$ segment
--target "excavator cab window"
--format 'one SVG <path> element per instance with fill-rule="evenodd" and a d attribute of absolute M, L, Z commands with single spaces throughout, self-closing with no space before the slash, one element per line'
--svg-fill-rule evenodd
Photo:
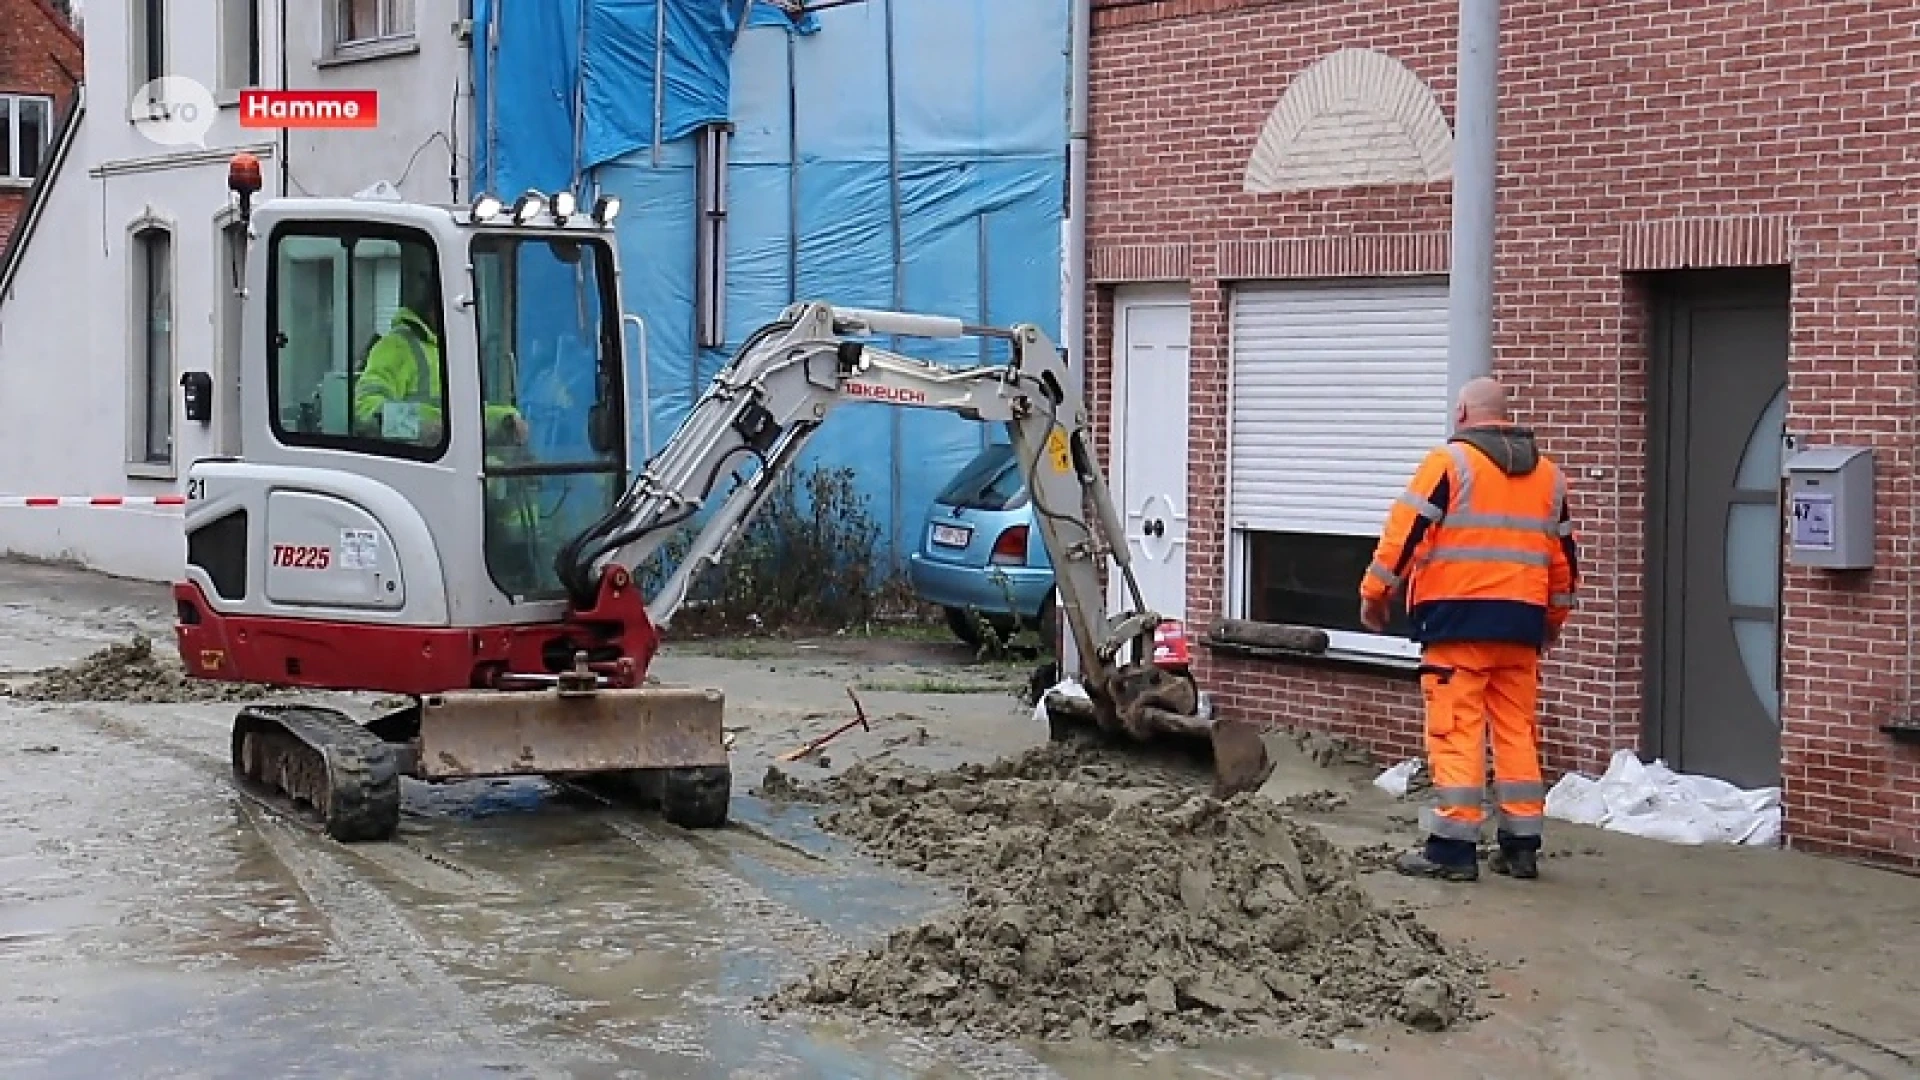
<path fill-rule="evenodd" d="M 282 444 L 432 461 L 443 457 L 449 444 L 445 358 L 442 351 L 443 299 L 434 243 L 425 233 L 403 227 L 368 223 L 305 221 L 285 223 L 274 230 L 268 286 L 270 411 L 274 435 Z"/>
<path fill-rule="evenodd" d="M 609 512 L 625 486 L 624 388 L 611 258 L 602 241 L 500 232 L 476 235 L 471 247 L 484 424 L 485 547 L 488 569 L 501 591 L 520 600 L 545 601 L 566 596 L 553 564 L 559 549 Z"/>

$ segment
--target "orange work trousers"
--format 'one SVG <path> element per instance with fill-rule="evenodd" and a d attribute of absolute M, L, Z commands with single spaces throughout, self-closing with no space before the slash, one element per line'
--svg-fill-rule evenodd
<path fill-rule="evenodd" d="M 1544 788 L 1536 738 L 1539 653 L 1533 646 L 1495 642 L 1443 642 L 1423 649 L 1420 680 L 1425 704 L 1428 765 L 1438 803 L 1425 822 L 1427 833 L 1441 840 L 1477 843 L 1484 820 L 1486 737 L 1491 726 L 1498 836 L 1503 847 L 1538 848 L 1544 821 Z"/>

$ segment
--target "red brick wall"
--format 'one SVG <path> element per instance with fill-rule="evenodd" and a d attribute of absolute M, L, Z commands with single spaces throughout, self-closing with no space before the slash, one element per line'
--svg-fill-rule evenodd
<path fill-rule="evenodd" d="M 0 0 L 0 61 L 0 93 L 46 94 L 55 97 L 54 121 L 56 125 L 71 101 L 74 84 L 84 75 L 81 37 L 44 0 Z M 0 251 L 4 249 L 25 203 L 26 190 L 0 185 Z"/>
<path fill-rule="evenodd" d="M 1793 843 L 1920 866 L 1920 754 L 1894 747 L 1876 726 L 1912 712 L 1915 534 L 1915 218 L 1907 191 L 1919 151 L 1911 95 L 1920 56 L 1911 34 L 1920 0 L 1736 0 L 1694 5 L 1638 0 L 1602 5 L 1510 0 L 1504 5 L 1496 366 L 1548 448 L 1571 472 L 1585 549 L 1582 607 L 1544 672 L 1543 720 L 1549 769 L 1600 769 L 1613 749 L 1638 746 L 1641 716 L 1646 455 L 1644 299 L 1631 271 L 1791 261 L 1793 300 L 1788 428 L 1875 446 L 1880 510 L 1878 568 L 1862 578 L 1788 568 L 1782 622 L 1786 826 Z M 1383 4 L 1366 0 L 1095 0 L 1090 178 L 1089 386 L 1098 415 L 1109 389 L 1113 285 L 1130 280 L 1189 280 L 1192 298 L 1189 619 L 1204 627 L 1224 600 L 1225 300 L 1238 266 L 1265 261 L 1300 276 L 1431 271 L 1432 243 L 1407 237 L 1448 231 L 1448 183 L 1262 195 L 1244 193 L 1241 173 L 1262 125 L 1294 74 L 1338 47 L 1378 48 L 1420 75 L 1453 118 L 1455 0 Z M 1394 760 L 1418 751 L 1417 695 L 1405 679 L 1213 657 L 1203 672 L 1226 708 L 1361 737 Z"/>

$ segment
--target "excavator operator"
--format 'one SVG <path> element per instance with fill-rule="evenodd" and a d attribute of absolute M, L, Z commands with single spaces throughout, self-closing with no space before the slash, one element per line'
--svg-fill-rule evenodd
<path fill-rule="evenodd" d="M 389 332 L 376 342 L 356 383 L 354 407 L 356 435 L 430 447 L 439 445 L 443 434 L 444 400 L 441 383 L 441 304 L 436 290 L 430 250 L 418 245 L 403 245 L 399 306 Z M 485 524 L 490 567 L 497 563 L 515 593 L 532 588 L 537 578 L 529 547 L 538 527 L 538 511 L 530 495 L 537 480 L 507 477 L 489 479 L 485 488 Z M 529 437 L 528 425 L 516 405 L 490 402 L 483 405 L 485 462 L 490 467 L 524 459 Z"/>
<path fill-rule="evenodd" d="M 1555 643 L 1572 609 L 1578 576 L 1578 556 L 1564 472 L 1538 450 L 1532 430 L 1509 424 L 1505 389 L 1490 377 L 1463 386 L 1455 411 L 1456 431 L 1445 445 L 1431 450 L 1386 518 L 1383 534 L 1360 585 L 1362 625 L 1378 633 L 1387 624 L 1389 597 L 1403 584 L 1413 638 L 1423 646 L 1419 675 L 1424 702 L 1428 763 L 1439 805 L 1424 814 L 1425 846 L 1402 854 L 1394 865 L 1403 874 L 1461 883 L 1478 879 L 1478 841 L 1482 830 L 1487 727 L 1491 719 L 1498 849 L 1487 861 L 1491 871 L 1516 878 L 1535 879 L 1544 823 L 1544 788 L 1536 738 L 1539 661 L 1544 650 Z"/>
<path fill-rule="evenodd" d="M 445 400 L 440 383 L 441 309 L 429 249 L 410 243 L 402 247 L 400 301 L 389 331 L 375 343 L 357 380 L 353 407 L 355 435 L 431 447 L 441 443 Z M 525 420 L 513 405 L 488 403 L 484 410 L 488 446 L 524 445 L 528 434 Z"/>

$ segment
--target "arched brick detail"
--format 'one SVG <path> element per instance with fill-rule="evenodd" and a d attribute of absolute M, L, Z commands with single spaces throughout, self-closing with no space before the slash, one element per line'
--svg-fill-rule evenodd
<path fill-rule="evenodd" d="M 1344 48 L 1322 58 L 1297 75 L 1267 119 L 1245 168 L 1244 190 L 1257 194 L 1366 185 L 1425 184 L 1450 175 L 1452 132 L 1428 85 L 1398 60 L 1374 49 Z"/>

